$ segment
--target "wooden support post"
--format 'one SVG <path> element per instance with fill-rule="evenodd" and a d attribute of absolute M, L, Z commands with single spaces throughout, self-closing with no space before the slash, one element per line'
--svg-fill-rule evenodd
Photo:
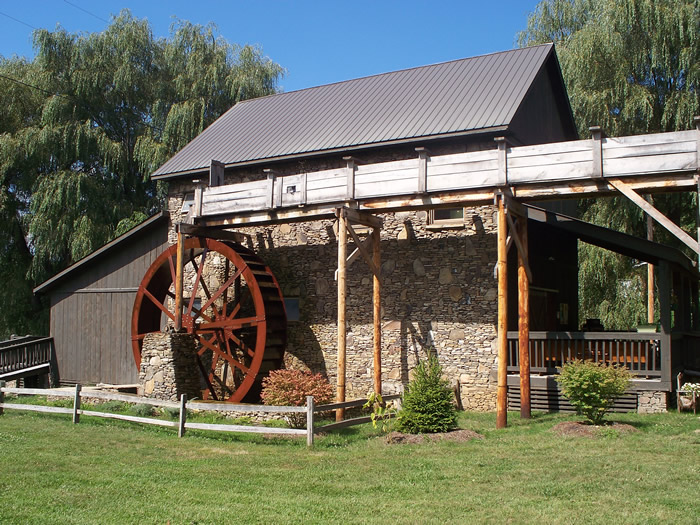
<path fill-rule="evenodd" d="M 661 365 L 662 381 L 671 381 L 671 311 L 672 278 L 671 269 L 668 263 L 662 260 L 658 266 L 658 291 L 660 310 L 661 355 Z"/>
<path fill-rule="evenodd" d="M 497 339 L 498 359 L 497 394 L 497 428 L 505 428 L 507 424 L 507 256 L 506 245 L 507 229 L 504 198 L 502 194 L 498 198 L 497 242 L 498 246 L 498 329 Z"/>
<path fill-rule="evenodd" d="M 518 301 L 519 323 L 519 362 L 520 384 L 520 397 L 521 401 L 520 410 L 521 418 L 527 419 L 531 418 L 529 341 L 529 279 L 526 270 L 526 261 L 522 254 L 519 250 L 518 255 Z M 513 233 L 519 236 L 523 250 L 527 253 L 528 245 L 527 219 L 520 218 L 518 222 L 518 231 Z"/>
<path fill-rule="evenodd" d="M 215 160 L 211 160 L 210 166 L 209 179 L 209 187 L 215 187 L 224 185 L 224 177 L 225 167 L 224 163 Z"/>
<path fill-rule="evenodd" d="M 270 209 L 275 206 L 275 196 L 274 192 L 275 188 L 275 183 L 276 175 L 272 169 L 267 168 L 262 171 L 267 175 L 268 184 L 267 193 L 267 200 L 266 207 Z"/>
<path fill-rule="evenodd" d="M 203 200 L 204 182 L 198 179 L 192 181 L 195 186 L 194 197 L 194 204 L 190 213 L 192 219 L 202 216 Z"/>
<path fill-rule="evenodd" d="M 337 321 L 338 325 L 337 378 L 337 394 L 336 398 L 337 402 L 345 402 L 346 351 L 346 342 L 347 338 L 346 327 L 346 270 L 347 248 L 347 217 L 342 213 L 338 213 L 338 304 Z M 343 421 L 345 410 L 341 408 L 336 410 L 336 421 Z"/>
<path fill-rule="evenodd" d="M 603 134 L 601 126 L 593 126 L 589 128 L 592 137 L 591 141 L 592 149 L 592 178 L 600 178 L 603 176 L 602 159 L 602 136 Z"/>
<path fill-rule="evenodd" d="M 72 419 L 73 424 L 79 424 L 80 414 L 79 414 L 81 403 L 81 398 L 80 394 L 81 390 L 81 385 L 76 383 L 75 387 L 73 412 Z"/>
<path fill-rule="evenodd" d="M 418 193 L 425 193 L 427 190 L 427 163 L 429 159 L 429 152 L 426 148 L 422 147 L 418 147 L 414 150 L 419 153 L 418 176 Z"/>
<path fill-rule="evenodd" d="M 347 156 L 342 159 L 346 161 L 346 179 L 347 183 L 346 188 L 346 200 L 350 201 L 355 199 L 355 179 L 356 159 L 351 156 Z"/>
<path fill-rule="evenodd" d="M 2 406 L 4 402 L 4 393 L 1 389 L 5 387 L 5 381 L 1 380 L 0 381 L 0 415 L 3 415 L 3 406 Z"/>
<path fill-rule="evenodd" d="M 654 290 L 655 292 L 654 266 L 652 263 L 647 263 L 647 321 L 650 325 L 654 323 L 655 313 Z M 653 219 L 648 213 L 647 215 L 647 240 L 654 241 Z M 653 204 L 653 196 L 648 194 L 647 199 L 652 206 Z"/>
<path fill-rule="evenodd" d="M 175 297 L 175 324 L 174 328 L 177 333 L 182 329 L 183 290 L 184 268 L 184 260 L 185 242 L 184 235 L 178 224 L 177 233 L 177 247 L 176 268 Z"/>
<path fill-rule="evenodd" d="M 183 437 L 185 434 L 186 415 L 187 411 L 186 408 L 187 398 L 187 394 L 182 394 L 180 400 L 180 409 L 179 418 L 178 433 L 178 437 Z"/>
<path fill-rule="evenodd" d="M 381 285 L 378 274 L 373 275 L 373 316 L 374 332 L 373 336 L 374 352 L 374 389 L 375 393 L 381 395 L 382 391 L 382 380 L 381 376 L 382 372 L 381 353 L 382 340 L 381 325 Z M 372 233 L 373 263 L 376 268 L 381 268 L 380 239 L 380 228 L 373 228 Z"/>
<path fill-rule="evenodd" d="M 307 421 L 306 425 L 307 435 L 307 446 L 312 447 L 314 443 L 314 415 L 315 405 L 313 396 L 307 396 L 306 411 Z"/>
<path fill-rule="evenodd" d="M 505 137 L 497 137 L 494 139 L 497 143 L 498 149 L 498 179 L 497 184 L 500 186 L 505 186 L 508 184 L 507 167 L 507 148 L 508 144 Z"/>

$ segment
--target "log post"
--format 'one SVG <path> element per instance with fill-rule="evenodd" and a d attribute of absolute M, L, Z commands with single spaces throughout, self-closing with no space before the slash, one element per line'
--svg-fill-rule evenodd
<path fill-rule="evenodd" d="M 520 396 L 521 400 L 520 411 L 521 418 L 527 419 L 531 418 L 530 366 L 529 353 L 529 282 L 525 266 L 525 261 L 519 250 L 518 255 L 518 301 L 519 323 L 519 362 L 520 384 Z M 527 253 L 528 247 L 527 218 L 521 217 L 518 222 L 518 233 L 523 248 Z"/>
<path fill-rule="evenodd" d="M 347 250 L 347 217 L 339 209 L 338 218 L 338 303 L 337 321 L 338 325 L 337 380 L 337 394 L 336 398 L 337 402 L 345 402 L 346 350 L 346 342 L 347 338 L 346 327 L 346 272 Z M 336 421 L 343 421 L 345 410 L 341 408 L 336 410 Z"/>
<path fill-rule="evenodd" d="M 654 265 L 650 263 L 647 263 L 647 319 L 649 324 L 653 324 L 655 315 L 654 291 L 655 287 L 654 270 Z M 647 221 L 647 240 L 654 241 L 653 219 L 648 213 L 646 217 Z M 653 199 L 652 195 L 648 195 L 647 199 L 653 206 Z"/>
<path fill-rule="evenodd" d="M 180 403 L 179 423 L 178 428 L 178 437 L 182 437 L 185 435 L 186 429 L 185 430 L 187 411 L 186 407 L 187 399 L 187 394 L 181 394 Z"/>
<path fill-rule="evenodd" d="M 3 415 L 3 407 L 5 393 L 1 389 L 5 387 L 6 384 L 5 381 L 1 380 L 0 381 L 0 415 Z"/>
<path fill-rule="evenodd" d="M 498 195 L 498 204 L 497 238 L 498 250 L 498 332 L 497 337 L 498 359 L 497 416 L 497 428 L 505 428 L 507 424 L 507 253 L 506 242 L 507 232 L 504 197 L 503 195 Z"/>
<path fill-rule="evenodd" d="M 382 380 L 381 375 L 382 371 L 381 354 L 382 337 L 381 328 L 381 290 L 379 277 L 375 274 L 373 277 L 373 313 L 374 335 L 373 339 L 374 347 L 374 387 L 375 393 L 381 395 L 382 389 Z M 372 231 L 373 263 L 377 269 L 381 268 L 380 239 L 380 229 L 375 227 Z"/>
<path fill-rule="evenodd" d="M 176 270 L 175 295 L 175 324 L 174 328 L 177 333 L 182 329 L 183 290 L 183 274 L 185 243 L 184 235 L 178 224 L 177 231 L 177 247 Z"/>

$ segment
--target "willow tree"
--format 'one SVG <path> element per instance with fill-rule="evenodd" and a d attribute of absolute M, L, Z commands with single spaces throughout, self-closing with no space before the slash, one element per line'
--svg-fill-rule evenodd
<path fill-rule="evenodd" d="M 600 125 L 610 135 L 627 135 L 688 129 L 693 126 L 693 116 L 700 114 L 700 3 L 696 0 L 546 0 L 539 3 L 529 17 L 527 29 L 517 35 L 520 46 L 555 41 L 573 112 L 582 137 L 587 137 L 589 126 Z M 601 318 L 607 327 L 629 328 L 645 320 L 645 267 L 636 261 L 581 243 L 579 250 L 580 316 Z M 583 219 L 639 236 L 645 236 L 644 214 L 624 197 L 583 201 L 579 210 Z M 654 204 L 691 233 L 694 228 L 693 198 L 687 194 L 657 196 Z M 657 240 L 685 249 L 679 242 L 664 231 L 657 229 Z"/>
<path fill-rule="evenodd" d="M 266 58 L 257 47 L 233 45 L 217 34 L 214 27 L 175 22 L 168 38 L 155 38 L 147 21 L 136 19 L 126 10 L 115 17 L 103 33 L 71 34 L 60 28 L 54 31 L 38 30 L 33 34 L 37 58 L 30 62 L 15 57 L 0 60 L 0 100 L 9 119 L 2 118 L 0 132 L 0 217 L 14 228 L 1 232 L 0 269 L 12 268 L 20 286 L 0 290 L 5 306 L 11 299 L 28 305 L 32 299 L 26 288 L 75 262 L 161 207 L 165 188 L 149 180 L 150 173 L 238 101 L 274 93 L 283 68 Z M 0 336 L 36 328 L 26 322 L 27 308 L 10 311 L 5 307 L 0 314 Z"/>

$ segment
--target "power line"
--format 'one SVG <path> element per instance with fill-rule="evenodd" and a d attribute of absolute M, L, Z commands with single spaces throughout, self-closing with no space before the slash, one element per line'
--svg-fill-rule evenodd
<path fill-rule="evenodd" d="M 91 111 L 91 108 L 82 103 L 76 95 L 59 93 L 46 90 L 42 88 L 25 82 L 20 80 L 0 73 L 0 78 L 2 78 L 15 83 L 29 88 L 34 89 L 49 95 L 62 97 L 73 101 L 73 102 L 89 112 Z M 164 131 L 153 124 L 146 122 L 142 122 L 142 124 L 161 134 Z"/>
<path fill-rule="evenodd" d="M 64 0 L 65 3 L 77 9 L 82 11 L 87 14 L 108 24 L 109 24 L 109 21 L 73 3 L 67 0 Z"/>
<path fill-rule="evenodd" d="M 24 25 L 32 29 L 39 29 L 35 27 L 6 13 L 0 11 L 0 15 L 2 15 L 14 21 Z"/>

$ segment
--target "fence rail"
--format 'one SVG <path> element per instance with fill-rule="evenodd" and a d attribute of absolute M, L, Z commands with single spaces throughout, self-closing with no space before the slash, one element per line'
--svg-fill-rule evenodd
<path fill-rule="evenodd" d="M 307 445 L 312 446 L 315 433 L 362 424 L 371 421 L 369 416 L 350 419 L 344 421 L 318 427 L 314 426 L 315 414 L 343 408 L 361 407 L 366 403 L 367 399 L 315 406 L 312 396 L 308 396 L 306 406 L 235 405 L 236 404 L 187 401 L 186 396 L 182 396 L 180 402 L 147 398 L 125 394 L 91 391 L 83 393 L 81 385 L 76 385 L 74 391 L 28 388 L 10 388 L 4 386 L 4 382 L 0 380 L 0 416 L 4 409 L 8 409 L 60 414 L 72 414 L 74 424 L 78 423 L 81 415 L 114 419 L 144 424 L 178 428 L 178 434 L 181 438 L 187 429 L 229 432 L 239 432 L 303 436 L 307 436 Z M 216 424 L 187 422 L 187 410 L 234 413 L 246 413 L 255 412 L 285 414 L 296 413 L 306 413 L 307 417 L 306 429 L 265 427 L 249 425 Z M 123 402 L 179 409 L 179 422 L 151 418 L 81 409 L 81 401 L 86 398 Z M 69 408 L 13 403 L 5 403 L 4 394 L 48 396 L 73 399 L 73 407 Z M 399 398 L 401 395 L 387 395 L 382 399 L 389 401 Z"/>
<path fill-rule="evenodd" d="M 566 362 L 576 359 L 591 360 L 598 363 L 623 365 L 636 375 L 650 377 L 662 377 L 662 353 L 670 351 L 668 337 L 659 333 L 611 332 L 530 332 L 529 351 L 531 372 L 552 374 Z M 508 332 L 508 371 L 513 372 L 519 371 L 519 345 L 517 332 Z"/>

